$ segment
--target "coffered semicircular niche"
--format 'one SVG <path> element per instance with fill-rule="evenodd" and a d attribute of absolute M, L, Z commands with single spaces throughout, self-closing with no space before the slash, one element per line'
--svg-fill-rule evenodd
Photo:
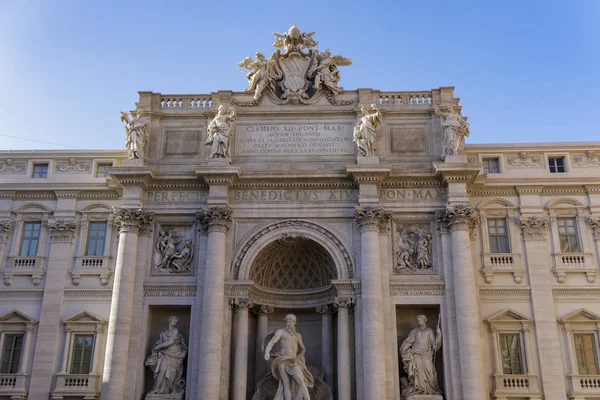
<path fill-rule="evenodd" d="M 303 290 L 329 287 L 332 279 L 336 279 L 336 270 L 334 262 L 331 256 L 320 244 L 299 234 L 295 235 L 285 235 L 266 246 L 255 259 L 251 268 L 250 276 L 256 285 L 271 289 L 286 290 Z"/>

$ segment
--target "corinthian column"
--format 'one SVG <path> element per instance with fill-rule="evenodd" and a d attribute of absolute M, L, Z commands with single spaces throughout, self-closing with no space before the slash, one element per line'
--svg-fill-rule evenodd
<path fill-rule="evenodd" d="M 255 373 L 255 384 L 259 382 L 266 374 L 266 362 L 264 359 L 264 353 L 261 348 L 268 332 L 268 316 L 274 312 L 274 307 L 266 305 L 261 305 L 258 311 L 258 320 L 256 336 Z"/>
<path fill-rule="evenodd" d="M 475 278 L 471 249 L 469 231 L 477 222 L 477 214 L 474 206 L 464 205 L 448 206 L 445 211 L 436 212 L 436 216 L 442 225 L 451 231 L 452 265 L 454 284 L 455 303 L 457 311 L 456 315 L 463 396 L 463 400 L 479 400 L 487 398 L 485 382 L 480 325 L 480 319 L 478 304 L 477 284 Z"/>
<path fill-rule="evenodd" d="M 127 375 L 127 366 L 131 328 L 132 312 L 134 300 L 134 290 L 138 241 L 140 232 L 146 229 L 153 218 L 153 214 L 145 212 L 141 209 L 129 208 L 114 208 L 114 220 L 120 231 L 116 260 L 115 271 L 110 312 L 102 380 L 102 398 L 111 399 L 123 399 Z"/>
<path fill-rule="evenodd" d="M 382 220 L 388 215 L 379 207 L 356 207 L 356 220 L 360 226 L 361 236 L 361 284 L 362 316 L 362 333 L 364 392 L 364 399 L 386 399 L 386 392 L 385 348 L 384 325 L 384 313 L 381 263 L 380 258 L 379 229 Z"/>
<path fill-rule="evenodd" d="M 199 352 L 200 356 L 198 374 L 198 395 L 205 400 L 218 400 L 219 398 L 223 343 L 225 306 L 225 295 L 224 290 L 226 250 L 226 234 L 231 221 L 231 210 L 227 207 L 211 207 L 203 211 L 205 220 L 208 225 L 208 235 L 203 298 L 202 307 L 202 320 L 200 334 L 200 347 Z"/>
<path fill-rule="evenodd" d="M 249 309 L 252 305 L 249 298 L 238 298 L 234 300 L 234 306 L 236 309 L 236 324 L 235 347 L 233 400 L 246 400 L 247 381 L 248 349 L 249 318 L 248 317 Z"/>
<path fill-rule="evenodd" d="M 321 346 L 321 363 L 325 371 L 325 381 L 333 388 L 334 367 L 333 358 L 333 322 L 332 309 L 329 303 L 315 307 L 317 312 L 322 315 Z"/>

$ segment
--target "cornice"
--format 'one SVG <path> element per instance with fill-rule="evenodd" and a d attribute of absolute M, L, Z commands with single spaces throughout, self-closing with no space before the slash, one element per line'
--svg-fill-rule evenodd
<path fill-rule="evenodd" d="M 112 295 L 112 289 L 65 289 L 63 294 L 67 297 L 95 297 L 110 298 Z"/>
<path fill-rule="evenodd" d="M 542 195 L 572 195 L 576 194 L 581 195 L 585 195 L 586 191 L 584 186 L 578 186 L 574 187 L 572 186 L 545 186 L 541 192 Z"/>
<path fill-rule="evenodd" d="M 88 191 L 83 192 L 79 192 L 78 199 L 87 200 L 94 200 L 98 199 L 109 200 L 113 200 L 120 199 L 121 195 L 115 191 L 94 191 L 92 192 Z"/>
<path fill-rule="evenodd" d="M 390 295 L 395 296 L 430 296 L 434 295 L 443 296 L 445 293 L 445 284 L 442 282 L 437 282 L 435 283 L 390 283 L 389 287 Z"/>
<path fill-rule="evenodd" d="M 56 197 L 54 191 L 17 191 L 13 197 L 14 200 L 56 200 Z"/>
<path fill-rule="evenodd" d="M 172 284 L 154 284 L 150 285 L 144 285 L 144 297 L 195 297 L 196 295 L 197 286 L 184 284 L 180 285 Z"/>
<path fill-rule="evenodd" d="M 479 196 L 502 195 L 506 196 L 513 195 L 517 195 L 518 192 L 514 186 L 473 186 L 467 189 L 467 193 L 471 196 Z"/>
<path fill-rule="evenodd" d="M 569 297 L 581 298 L 583 297 L 592 298 L 595 300 L 600 300 L 600 287 L 574 287 L 572 288 L 553 288 L 552 291 L 554 297 L 564 297 L 571 298 Z"/>
<path fill-rule="evenodd" d="M 0 297 L 43 297 L 44 291 L 43 289 L 37 289 L 39 290 L 33 289 L 0 289 Z"/>
<path fill-rule="evenodd" d="M 197 181 L 191 182 L 179 182 L 175 180 L 164 180 L 161 179 L 157 180 L 153 180 L 147 183 L 146 187 L 149 189 L 170 189 L 203 190 L 207 190 L 209 186 L 207 184 L 198 182 Z"/>
<path fill-rule="evenodd" d="M 495 297 L 506 298 L 506 296 L 517 296 L 530 298 L 531 294 L 531 289 L 528 287 L 496 287 L 492 288 L 480 288 L 479 293 L 481 297 Z"/>
<path fill-rule="evenodd" d="M 325 188 L 323 189 L 331 188 L 354 189 L 356 188 L 356 183 L 349 181 L 322 179 L 317 178 L 314 180 L 297 180 L 291 181 L 287 180 L 274 182 L 254 181 L 243 181 L 239 179 L 233 184 L 231 185 L 231 189 L 261 189 L 284 188 L 288 189 L 299 188 Z"/>

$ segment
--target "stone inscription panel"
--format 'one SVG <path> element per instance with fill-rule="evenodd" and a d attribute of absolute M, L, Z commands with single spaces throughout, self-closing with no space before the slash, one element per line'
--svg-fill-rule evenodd
<path fill-rule="evenodd" d="M 445 200 L 446 197 L 444 189 L 438 188 L 400 188 L 398 189 L 381 189 L 380 194 L 380 198 L 381 202 L 411 202 L 437 202 Z"/>
<path fill-rule="evenodd" d="M 355 148 L 352 138 L 353 129 L 352 124 L 291 124 L 289 125 L 237 125 L 235 140 L 235 156 L 293 156 L 300 155 L 333 156 L 346 156 L 355 154 Z"/>
<path fill-rule="evenodd" d="M 165 130 L 165 135 L 164 156 L 193 156 L 199 154 L 200 150 L 200 145 L 201 131 L 197 129 L 176 129 L 172 130 Z"/>
<path fill-rule="evenodd" d="M 394 127 L 390 129 L 391 151 L 393 153 L 404 154 L 423 155 L 428 154 L 428 149 L 429 147 L 427 133 L 427 125 L 421 125 L 419 126 L 414 126 Z"/>
<path fill-rule="evenodd" d="M 281 189 L 277 190 L 232 190 L 230 200 L 234 202 L 300 202 L 298 203 L 345 201 L 357 201 L 357 191 L 350 189 L 314 190 L 292 190 Z"/>
<path fill-rule="evenodd" d="M 201 203 L 206 202 L 207 198 L 207 191 L 148 191 L 146 195 L 147 202 L 152 203 Z"/>

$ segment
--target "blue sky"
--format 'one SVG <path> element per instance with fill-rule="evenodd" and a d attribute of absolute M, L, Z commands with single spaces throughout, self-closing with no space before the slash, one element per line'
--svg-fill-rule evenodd
<path fill-rule="evenodd" d="M 124 133 L 118 111 L 133 109 L 138 89 L 164 93 L 208 93 L 219 90 L 243 90 L 247 83 L 235 63 L 259 50 L 270 54 L 273 31 L 285 32 L 293 22 L 303 31 L 315 31 L 320 47 L 353 59 L 353 65 L 342 68 L 342 85 L 348 89 L 367 87 L 383 90 L 420 90 L 453 85 L 472 127 L 468 143 L 538 142 L 555 141 L 600 141 L 600 0 L 547 1 L 379 1 L 375 2 L 221 1 L 154 1 L 0 0 L 0 134 L 56 143 L 52 145 L 0 136 L 0 149 L 67 148 L 114 149 L 124 147 Z"/>

